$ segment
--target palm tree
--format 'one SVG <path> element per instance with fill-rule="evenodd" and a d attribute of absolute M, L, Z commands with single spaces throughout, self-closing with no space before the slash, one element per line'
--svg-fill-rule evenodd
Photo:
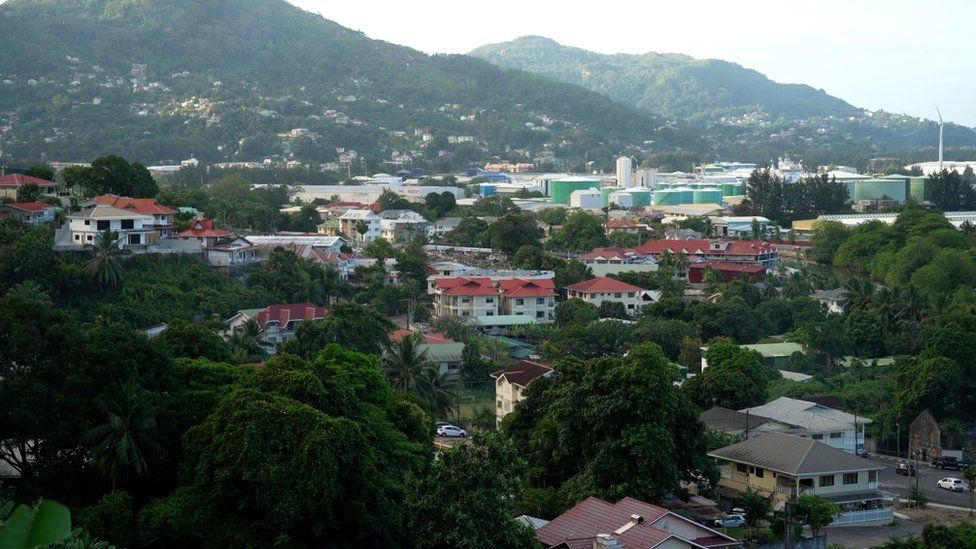
<path fill-rule="evenodd" d="M 422 396 L 426 396 L 432 393 L 428 371 L 434 369 L 432 363 L 428 360 L 426 350 L 421 347 L 422 341 L 420 334 L 411 334 L 401 338 L 400 340 L 389 344 L 382 358 L 383 370 L 395 390 L 406 392 L 414 392 Z"/>
<path fill-rule="evenodd" d="M 787 279 L 783 292 L 784 297 L 793 298 L 805 296 L 809 295 L 813 291 L 808 277 L 805 272 L 797 270 L 791 273 Z"/>
<path fill-rule="evenodd" d="M 875 291 L 875 286 L 872 280 L 852 277 L 843 284 L 843 288 L 846 293 L 844 300 L 845 311 L 849 313 L 864 310 L 870 308 L 873 295 Z"/>
<path fill-rule="evenodd" d="M 705 270 L 703 276 L 703 281 L 706 285 L 706 290 L 709 295 L 712 295 L 718 292 L 719 286 L 724 283 L 724 279 L 718 271 L 709 265 Z"/>
<path fill-rule="evenodd" d="M 687 278 L 687 272 L 689 263 L 687 255 L 682 249 L 676 254 L 675 263 L 675 273 L 678 277 L 683 278 Z"/>
<path fill-rule="evenodd" d="M 83 269 L 84 273 L 104 286 L 117 287 L 124 282 L 125 270 L 119 259 L 121 252 L 119 245 L 119 236 L 117 232 L 107 229 L 97 235 L 93 246 L 94 256 L 84 264 Z"/>
<path fill-rule="evenodd" d="M 898 309 L 898 302 L 901 295 L 900 287 L 893 288 L 883 287 L 873 295 L 873 306 L 875 310 L 881 318 L 884 329 L 886 333 L 890 332 L 895 326 Z"/>
<path fill-rule="evenodd" d="M 51 300 L 50 296 L 46 290 L 39 284 L 33 280 L 26 280 L 15 285 L 8 290 L 6 295 L 10 297 L 22 300 L 50 304 Z"/>
<path fill-rule="evenodd" d="M 765 519 L 772 510 L 772 505 L 770 500 L 759 492 L 755 491 L 750 487 L 740 496 L 740 506 L 744 509 L 747 522 L 751 527 L 756 527 L 759 521 Z"/>
<path fill-rule="evenodd" d="M 265 329 L 253 318 L 249 318 L 246 322 L 234 330 L 229 339 L 229 343 L 234 357 L 239 363 L 245 362 L 252 357 L 257 356 L 262 357 L 268 353 L 262 345 L 264 341 Z"/>
<path fill-rule="evenodd" d="M 423 395 L 430 405 L 430 407 L 437 417 L 443 418 L 452 416 L 459 420 L 458 415 L 460 411 L 457 407 L 457 403 L 450 389 L 451 382 L 448 378 L 449 374 L 446 372 L 440 374 L 434 366 L 425 371 L 424 376 L 428 393 Z"/>
<path fill-rule="evenodd" d="M 961 224 L 960 229 L 963 235 L 970 239 L 972 244 L 976 245 L 976 224 L 974 224 L 970 221 L 967 220 Z"/>
<path fill-rule="evenodd" d="M 159 452 L 162 448 L 147 434 L 157 427 L 153 409 L 145 409 L 139 401 L 139 386 L 135 380 L 131 379 L 119 385 L 117 397 L 108 404 L 100 406 L 107 415 L 107 421 L 89 430 L 84 437 L 85 441 L 96 443 L 92 456 L 95 464 L 112 482 L 113 493 L 119 482 L 133 473 L 140 476 L 147 476 L 148 468 L 145 458 L 145 451 Z"/>
<path fill-rule="evenodd" d="M 897 315 L 898 319 L 901 320 L 920 322 L 925 314 L 928 302 L 925 295 L 914 285 L 908 285 L 902 292 L 901 306 Z"/>

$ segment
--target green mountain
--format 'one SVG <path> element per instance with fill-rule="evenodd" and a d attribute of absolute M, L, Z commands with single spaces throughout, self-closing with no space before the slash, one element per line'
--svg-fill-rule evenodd
<path fill-rule="evenodd" d="M 863 164 L 868 158 L 896 154 L 907 156 L 921 148 L 932 148 L 938 141 L 938 127 L 933 121 L 879 111 L 871 113 L 807 85 L 776 83 L 758 72 L 733 63 L 714 59 L 700 60 L 685 55 L 652 53 L 606 55 L 563 45 L 545 37 L 527 36 L 508 42 L 482 46 L 469 53 L 503 67 L 529 71 L 589 88 L 621 102 L 669 119 L 681 120 L 702 128 L 711 153 L 765 161 L 782 152 L 792 153 L 812 161 L 830 163 L 847 162 Z M 948 123 L 945 128 L 946 142 L 957 147 L 976 147 L 976 130 Z"/>
<path fill-rule="evenodd" d="M 503 69 L 467 55 L 433 56 L 368 37 L 279 0 L 8 0 L 0 8 L 0 147 L 8 159 L 87 160 L 100 154 L 116 153 L 148 163 L 173 162 L 194 155 L 202 161 L 258 160 L 274 158 L 324 162 L 336 160 L 336 148 L 359 151 L 371 164 L 394 161 L 434 168 L 461 167 L 496 156 L 509 160 L 595 158 L 602 162 L 627 145 L 653 142 L 659 150 L 699 147 L 696 134 L 667 127 L 655 117 L 585 89 L 521 71 Z M 293 127 L 310 130 L 287 135 Z"/>
<path fill-rule="evenodd" d="M 726 61 L 712 59 L 702 60 L 679 54 L 646 53 L 638 55 L 622 54 L 606 55 L 563 45 L 545 37 L 527 36 L 509 42 L 485 45 L 469 53 L 500 66 L 538 73 L 598 91 L 618 101 L 672 118 L 698 120 L 709 120 L 724 116 L 735 116 L 761 110 L 775 117 L 805 118 L 821 115 L 847 116 L 860 114 L 860 110 L 842 100 L 803 84 L 783 84 L 772 81 L 760 73 Z"/>

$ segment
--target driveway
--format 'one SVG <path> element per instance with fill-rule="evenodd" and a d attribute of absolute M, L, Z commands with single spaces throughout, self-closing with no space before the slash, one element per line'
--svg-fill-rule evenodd
<path fill-rule="evenodd" d="M 886 526 L 840 527 L 826 529 L 828 544 L 839 544 L 847 548 L 858 549 L 875 547 L 887 542 L 892 536 L 901 539 L 920 534 L 922 530 L 922 524 L 905 520 L 897 520 L 896 525 Z"/>

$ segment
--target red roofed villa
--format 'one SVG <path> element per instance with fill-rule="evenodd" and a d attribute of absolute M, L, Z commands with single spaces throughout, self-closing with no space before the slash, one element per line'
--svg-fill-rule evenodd
<path fill-rule="evenodd" d="M 32 224 L 39 224 L 54 221 L 57 207 L 43 202 L 13 202 L 15 203 L 0 204 L 0 211 L 6 212 L 12 217 L 23 223 Z"/>
<path fill-rule="evenodd" d="M 505 315 L 528 316 L 539 322 L 547 323 L 553 320 L 556 294 L 553 279 L 541 279 L 503 278 L 496 280 L 486 277 L 444 277 L 435 279 L 433 284 L 434 312 L 437 317 L 451 316 L 473 318 Z"/>
<path fill-rule="evenodd" d="M 262 339 L 273 346 L 291 339 L 294 335 L 296 329 L 302 322 L 320 320 L 325 318 L 329 312 L 326 308 L 320 307 L 310 303 L 296 303 L 292 304 L 281 304 L 271 305 L 262 309 L 254 309 L 242 310 L 225 322 L 228 328 L 228 334 L 232 333 L 245 324 L 251 317 L 266 331 Z"/>
<path fill-rule="evenodd" d="M 683 253 L 691 260 L 699 259 L 709 261 L 748 263 L 760 263 L 768 269 L 774 269 L 778 263 L 779 255 L 777 248 L 765 241 L 731 240 L 726 241 L 718 240 L 688 239 L 690 240 L 662 240 L 650 241 L 635 249 L 642 255 L 647 255 L 659 260 L 662 253 L 667 250 L 674 254 Z"/>
<path fill-rule="evenodd" d="M 598 307 L 605 302 L 622 302 L 630 315 L 637 314 L 642 306 L 655 302 L 659 299 L 661 293 L 648 290 L 608 277 L 599 277 L 565 287 L 569 299 L 580 299 Z"/>
<path fill-rule="evenodd" d="M 196 240 L 202 243 L 206 247 L 216 246 L 219 240 L 229 238 L 231 233 L 224 229 L 217 229 L 214 221 L 210 219 L 195 219 L 188 230 L 179 232 L 175 237 L 183 240 Z"/>
<path fill-rule="evenodd" d="M 173 236 L 173 228 L 175 209 L 157 203 L 155 198 L 135 198 L 123 197 L 112 194 L 106 194 L 95 197 L 94 201 L 97 206 L 109 206 L 123 210 L 145 215 L 149 215 L 153 217 L 152 229 L 156 230 L 161 237 L 166 238 Z"/>
<path fill-rule="evenodd" d="M 668 548 L 741 548 L 743 544 L 739 540 L 663 508 L 627 496 L 614 504 L 595 497 L 590 497 L 536 530 L 536 536 L 543 548 L 577 549 L 606 548 L 635 549 Z"/>
<path fill-rule="evenodd" d="M 48 180 L 22 174 L 8 174 L 6 175 L 0 175 L 0 199 L 5 199 L 15 201 L 19 198 L 20 191 L 23 186 L 29 184 L 35 184 L 39 187 L 42 194 L 56 194 L 56 183 Z"/>

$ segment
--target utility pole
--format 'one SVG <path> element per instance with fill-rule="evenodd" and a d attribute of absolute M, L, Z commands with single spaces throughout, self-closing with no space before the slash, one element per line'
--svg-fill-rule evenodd
<path fill-rule="evenodd" d="M 907 482 L 907 490 L 906 499 L 909 506 L 913 506 L 913 501 L 911 495 L 911 485 L 912 467 L 912 463 L 911 459 L 912 457 L 911 450 L 910 447 L 908 451 L 907 462 L 907 466 L 908 468 L 906 476 Z M 915 472 L 917 478 L 917 469 Z"/>
<path fill-rule="evenodd" d="M 791 492 L 789 501 L 787 501 L 784 507 L 785 514 L 784 521 L 785 525 L 784 540 L 785 549 L 795 549 L 796 545 L 794 523 L 794 516 L 797 497 L 796 493 L 799 491 L 799 479 L 795 479 L 794 490 Z"/>

